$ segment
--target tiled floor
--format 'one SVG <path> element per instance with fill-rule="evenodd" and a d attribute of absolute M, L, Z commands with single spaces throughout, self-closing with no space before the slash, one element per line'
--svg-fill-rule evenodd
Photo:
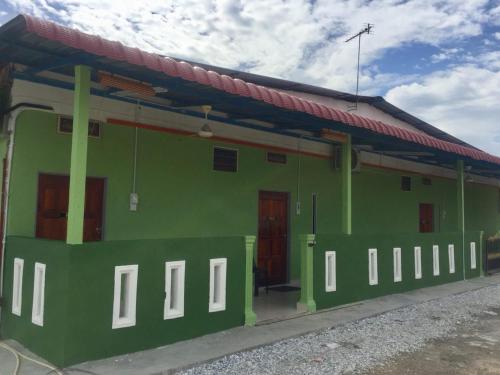
<path fill-rule="evenodd" d="M 259 297 L 254 297 L 254 310 L 257 316 L 257 322 L 270 321 L 284 319 L 298 315 L 297 307 L 296 305 L 300 295 L 300 290 L 284 292 L 270 289 L 267 295 L 264 288 L 262 288 L 259 293 Z"/>

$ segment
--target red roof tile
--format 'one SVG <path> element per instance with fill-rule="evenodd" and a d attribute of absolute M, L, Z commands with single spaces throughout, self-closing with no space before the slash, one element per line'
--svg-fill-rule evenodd
<path fill-rule="evenodd" d="M 128 47 L 118 42 L 106 40 L 98 36 L 91 35 L 31 16 L 23 15 L 27 31 L 45 39 L 59 42 L 66 46 L 85 51 L 91 54 L 125 62 L 165 74 L 172 77 L 177 77 L 211 87 L 232 94 L 252 98 L 284 109 L 307 113 L 319 118 L 336 121 L 348 125 L 365 129 L 399 139 L 478 160 L 494 163 L 500 165 L 500 157 L 495 156 L 479 150 L 438 139 L 434 137 L 395 127 L 381 122 L 335 109 L 313 101 L 286 94 L 270 88 L 249 83 L 197 67 L 185 62 L 180 62 L 168 57 L 163 57 L 134 48 Z"/>

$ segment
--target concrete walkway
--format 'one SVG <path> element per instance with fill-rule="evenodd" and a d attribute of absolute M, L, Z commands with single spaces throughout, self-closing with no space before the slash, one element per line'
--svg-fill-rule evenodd
<path fill-rule="evenodd" d="M 158 348 L 140 352 L 80 364 L 67 369 L 71 374 L 71 370 L 79 370 L 100 375 L 111 374 L 131 375 L 142 374 L 155 374 L 170 373 L 222 357 L 234 353 L 247 350 L 276 342 L 281 340 L 306 334 L 315 331 L 326 329 L 407 306 L 417 304 L 431 300 L 482 288 L 487 286 L 500 284 L 500 275 L 457 282 L 413 291 L 402 294 L 396 294 L 382 297 L 330 310 L 323 310 L 314 314 L 307 315 L 283 321 L 251 327 L 240 327 Z M 9 354 L 0 350 L 0 363 L 5 363 Z"/>

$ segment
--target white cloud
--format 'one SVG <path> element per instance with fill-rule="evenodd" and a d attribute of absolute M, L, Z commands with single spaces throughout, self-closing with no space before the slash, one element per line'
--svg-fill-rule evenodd
<path fill-rule="evenodd" d="M 364 38 L 362 42 L 362 62 L 367 68 L 389 50 L 416 42 L 436 45 L 481 33 L 481 24 L 492 19 L 494 10 L 487 12 L 488 0 L 448 0 L 444 1 L 424 0 L 411 0 L 404 2 L 396 0 L 369 1 L 365 0 L 319 0 L 315 1 L 301 0 L 171 0 L 151 0 L 147 2 L 124 0 L 105 1 L 95 0 L 48 1 L 44 0 L 5 0 L 15 9 L 43 17 L 47 17 L 76 28 L 155 52 L 232 68 L 247 68 L 257 73 L 308 82 L 343 90 L 352 90 L 355 82 L 356 42 L 344 44 L 345 37 L 359 31 L 365 22 L 375 23 L 375 35 Z M 383 85 L 391 83 L 386 76 L 365 68 L 362 72 L 361 87 L 367 93 L 383 90 Z"/>
<path fill-rule="evenodd" d="M 496 32 L 495 34 L 494 32 L 494 37 L 498 40 L 500 40 L 500 32 Z"/>
<path fill-rule="evenodd" d="M 478 65 L 462 65 L 447 71 L 439 71 L 425 77 L 419 82 L 399 86 L 392 89 L 386 94 L 386 99 L 392 103 L 412 113 L 416 113 L 420 118 L 433 124 L 439 124 L 440 128 L 478 147 L 497 155 L 500 153 L 500 69 L 488 70 Z M 493 56 L 478 56 L 479 60 L 485 62 L 495 57 Z"/>

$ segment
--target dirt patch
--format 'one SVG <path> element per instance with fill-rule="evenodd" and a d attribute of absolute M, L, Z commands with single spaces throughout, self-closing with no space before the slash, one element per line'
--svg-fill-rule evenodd
<path fill-rule="evenodd" d="M 392 374 L 425 375 L 429 374 L 442 375 L 462 375 L 479 374 L 483 375 L 500 374 L 500 309 L 488 309 L 481 314 L 477 323 L 472 326 L 459 328 L 455 334 L 448 338 L 432 341 L 421 350 L 416 352 L 401 355 L 386 363 L 366 372 L 367 375 L 383 375 Z"/>

